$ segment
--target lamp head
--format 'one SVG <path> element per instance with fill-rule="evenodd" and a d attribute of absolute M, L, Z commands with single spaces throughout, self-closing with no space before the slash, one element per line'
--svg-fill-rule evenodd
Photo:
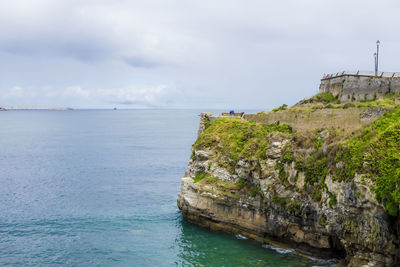
<path fill-rule="evenodd" d="M 379 47 L 380 44 L 380 41 L 378 40 L 377 39 L 376 43 Z"/>

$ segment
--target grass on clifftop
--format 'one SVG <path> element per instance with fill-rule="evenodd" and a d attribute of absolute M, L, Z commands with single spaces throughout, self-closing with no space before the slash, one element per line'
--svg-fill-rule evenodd
<path fill-rule="evenodd" d="M 364 100 L 354 101 L 346 103 L 340 103 L 339 99 L 330 93 L 319 93 L 309 99 L 305 99 L 301 101 L 296 105 L 291 108 L 310 109 L 321 109 L 328 108 L 345 109 L 354 107 L 357 108 L 377 108 L 381 107 L 386 108 L 391 108 L 396 106 L 396 99 L 399 99 L 400 95 L 399 93 L 389 93 L 383 96 L 377 97 L 373 100 Z"/>
<path fill-rule="evenodd" d="M 337 162 L 343 161 L 342 167 L 335 170 L 336 177 L 340 180 L 352 179 L 356 173 L 363 174 L 372 178 L 376 184 L 374 190 L 378 201 L 384 204 L 389 213 L 393 216 L 397 216 L 400 203 L 400 109 L 398 108 L 388 112 L 376 122 L 366 128 L 358 135 L 351 138 L 343 143 L 342 150 L 337 153 L 336 158 Z"/>
<path fill-rule="evenodd" d="M 339 104 L 340 102 L 337 97 L 333 96 L 333 94 L 329 92 L 325 92 L 327 93 L 319 93 L 314 96 L 308 100 L 310 104 L 311 103 L 315 102 L 324 103 L 334 103 Z"/>
<path fill-rule="evenodd" d="M 273 109 L 268 111 L 261 112 L 257 114 L 267 114 L 271 112 L 275 112 L 282 111 L 287 112 L 311 110 L 328 109 L 337 109 L 360 108 L 392 108 L 398 106 L 400 101 L 400 92 L 394 92 L 388 93 L 384 95 L 379 96 L 375 96 L 373 100 L 363 100 L 353 101 L 345 103 L 341 103 L 338 96 L 333 96 L 333 94 L 329 92 L 325 93 L 319 93 L 308 99 L 304 99 L 297 103 L 296 105 L 289 107 L 285 104 L 279 107 Z"/>
<path fill-rule="evenodd" d="M 259 123 L 253 122 L 238 118 L 221 118 L 212 123 L 198 138 L 193 147 L 195 149 L 199 149 L 206 148 L 210 149 L 216 153 L 218 159 L 229 159 L 236 163 L 240 159 L 251 160 L 255 160 L 266 157 L 265 153 L 269 145 L 269 134 L 274 132 L 291 133 L 292 131 L 291 127 L 285 124 L 278 124 L 266 125 Z"/>

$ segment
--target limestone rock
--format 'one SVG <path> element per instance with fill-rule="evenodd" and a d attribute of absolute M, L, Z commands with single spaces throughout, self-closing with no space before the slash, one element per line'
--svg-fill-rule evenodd
<path fill-rule="evenodd" d="M 272 158 L 270 159 L 275 159 L 280 158 L 282 154 L 282 150 L 288 141 L 289 140 L 285 140 L 281 141 L 276 141 L 272 142 L 270 146 L 266 152 L 267 157 Z"/>
<path fill-rule="evenodd" d="M 399 220 L 389 216 L 382 205 L 377 202 L 371 189 L 374 185 L 370 179 L 365 179 L 359 174 L 349 181 L 338 181 L 327 174 L 318 202 L 314 200 L 311 193 L 305 193 L 306 181 L 304 172 L 296 170 L 294 162 L 280 162 L 285 147 L 290 141 L 283 136 L 271 136 L 270 144 L 266 152 L 267 157 L 256 162 L 250 162 L 239 158 L 234 168 L 223 167 L 212 152 L 207 150 L 195 150 L 181 183 L 181 189 L 178 195 L 178 206 L 182 213 L 189 221 L 209 228 L 247 236 L 261 242 L 271 243 L 279 241 L 278 245 L 291 246 L 302 253 L 320 257 L 339 257 L 343 266 L 395 266 L 398 262 L 399 249 L 397 228 L 400 224 Z M 192 179 L 199 171 L 218 179 L 221 183 L 207 183 L 203 181 L 194 183 Z M 324 139 L 329 137 L 329 131 L 320 131 L 319 138 Z M 244 179 L 247 183 L 241 188 L 236 184 L 240 179 Z M 335 167 L 342 168 L 344 162 L 338 162 Z M 297 153 L 307 153 L 306 149 Z"/>

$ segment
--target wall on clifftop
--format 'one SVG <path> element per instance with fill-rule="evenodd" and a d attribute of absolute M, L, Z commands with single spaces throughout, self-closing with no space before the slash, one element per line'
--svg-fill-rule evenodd
<path fill-rule="evenodd" d="M 357 75 L 345 74 L 334 77 L 322 79 L 320 85 L 319 92 L 322 93 L 330 92 L 335 96 L 339 96 L 340 101 L 343 103 L 354 101 L 373 100 L 382 95 L 392 92 L 400 91 L 400 77 L 387 77 L 373 76 Z"/>
<path fill-rule="evenodd" d="M 265 124 L 271 124 L 277 122 L 284 123 L 290 125 L 294 130 L 303 132 L 306 131 L 310 131 L 321 128 L 333 128 L 342 129 L 347 132 L 353 132 L 362 128 L 371 123 L 384 113 L 384 110 L 380 108 L 373 109 L 364 107 L 365 108 L 359 108 L 355 107 L 343 109 L 344 108 L 334 108 L 314 109 L 305 107 L 305 108 L 298 107 L 296 108 L 291 108 L 286 110 L 261 112 L 256 114 L 245 114 L 244 118 L 250 121 L 253 121 Z"/>

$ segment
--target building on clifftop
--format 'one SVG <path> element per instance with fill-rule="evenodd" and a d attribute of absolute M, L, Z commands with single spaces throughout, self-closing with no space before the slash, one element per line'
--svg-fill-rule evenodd
<path fill-rule="evenodd" d="M 373 100 L 379 96 L 388 94 L 388 93 L 400 91 L 400 72 L 378 72 L 376 76 L 374 72 L 364 71 L 345 71 L 335 74 L 325 75 L 321 80 L 319 91 L 321 93 L 325 93 L 330 92 L 343 103 L 354 101 Z"/>

